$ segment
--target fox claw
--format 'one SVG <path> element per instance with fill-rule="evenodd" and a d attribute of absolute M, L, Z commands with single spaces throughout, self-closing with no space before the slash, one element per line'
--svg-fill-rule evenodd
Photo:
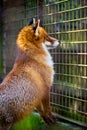
<path fill-rule="evenodd" d="M 51 116 L 43 116 L 43 120 L 49 125 L 51 124 L 55 124 L 57 120 L 56 119 L 53 115 Z"/>

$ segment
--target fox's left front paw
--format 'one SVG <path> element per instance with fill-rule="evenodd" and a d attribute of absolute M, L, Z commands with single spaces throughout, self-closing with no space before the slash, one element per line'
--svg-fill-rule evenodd
<path fill-rule="evenodd" d="M 50 115 L 46 116 L 42 116 L 42 117 L 47 124 L 55 124 L 57 121 L 56 117 L 52 115 L 48 116 Z"/>

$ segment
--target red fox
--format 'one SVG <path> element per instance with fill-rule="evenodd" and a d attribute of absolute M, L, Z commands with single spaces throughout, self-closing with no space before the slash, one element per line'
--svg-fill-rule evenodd
<path fill-rule="evenodd" d="M 48 35 L 44 28 L 40 26 L 40 21 L 39 19 L 36 23 L 35 21 L 30 25 L 25 27 L 19 32 L 17 40 L 18 54 L 15 61 L 13 68 L 4 79 L 2 83 L 0 85 L 0 122 L 1 126 L 0 130 L 9 130 L 12 126 L 15 123 L 23 119 L 27 116 L 28 116 L 36 107 L 40 114 L 47 123 L 54 123 L 54 119 L 51 113 L 50 106 L 50 91 L 53 81 L 54 71 L 52 58 L 48 50 L 48 49 L 52 49 L 59 45 L 59 41 L 56 39 Z"/>

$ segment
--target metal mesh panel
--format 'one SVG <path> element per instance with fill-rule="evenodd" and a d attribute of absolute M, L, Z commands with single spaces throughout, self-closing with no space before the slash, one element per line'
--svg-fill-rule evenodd
<path fill-rule="evenodd" d="M 16 45 L 16 41 L 18 33 L 23 26 L 24 28 L 24 26 L 29 24 L 29 20 L 30 21 L 32 17 L 37 17 L 37 0 L 32 1 L 32 0 L 29 1 L 27 0 L 23 2 L 22 0 L 22 3 L 19 5 L 17 5 L 17 2 L 19 2 L 19 0 L 15 2 L 17 6 L 13 5 L 12 5 L 13 7 L 4 8 L 3 18 L 4 22 L 3 26 L 4 30 L 3 33 L 4 31 L 4 57 L 5 65 L 4 63 L 5 73 L 8 73 L 11 69 L 13 65 L 15 58 L 15 57 L 17 53 Z M 12 4 L 12 1 L 11 2 Z"/>
<path fill-rule="evenodd" d="M 55 73 L 54 82 L 51 94 L 51 99 L 52 109 L 53 111 L 58 113 L 63 116 L 76 120 L 83 122 L 87 122 L 87 36 L 86 38 L 87 32 L 87 1 L 85 0 L 45 0 L 44 5 L 44 24 L 46 29 L 49 33 L 57 38 L 61 41 L 61 43 L 60 47 L 51 52 L 51 53 L 54 58 L 54 62 Z"/>

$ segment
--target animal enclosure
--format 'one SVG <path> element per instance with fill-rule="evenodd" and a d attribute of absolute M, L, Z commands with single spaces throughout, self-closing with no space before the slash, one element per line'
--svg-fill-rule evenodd
<path fill-rule="evenodd" d="M 15 43 L 16 41 L 17 35 L 20 29 L 26 25 L 28 25 L 29 21 L 34 17 L 36 18 L 40 18 L 43 23 L 43 25 L 49 34 L 59 39 L 61 42 L 60 46 L 56 49 L 51 51 L 52 57 L 53 55 L 55 74 L 54 79 L 54 83 L 51 92 L 51 101 L 52 111 L 58 114 L 63 118 L 67 118 L 65 119 L 70 120 L 73 122 L 79 123 L 83 125 L 87 125 L 87 0 L 32 0 L 27 0 L 23 1 L 19 0 L 15 3 L 11 3 L 7 0 L 8 1 L 4 1 L 3 6 L 3 49 L 4 47 L 3 54 L 3 64 L 4 68 L 3 73 L 4 75 L 10 71 L 14 62 L 14 60 L 16 56 L 17 51 Z M 0 52 L 2 55 L 1 51 Z"/>

